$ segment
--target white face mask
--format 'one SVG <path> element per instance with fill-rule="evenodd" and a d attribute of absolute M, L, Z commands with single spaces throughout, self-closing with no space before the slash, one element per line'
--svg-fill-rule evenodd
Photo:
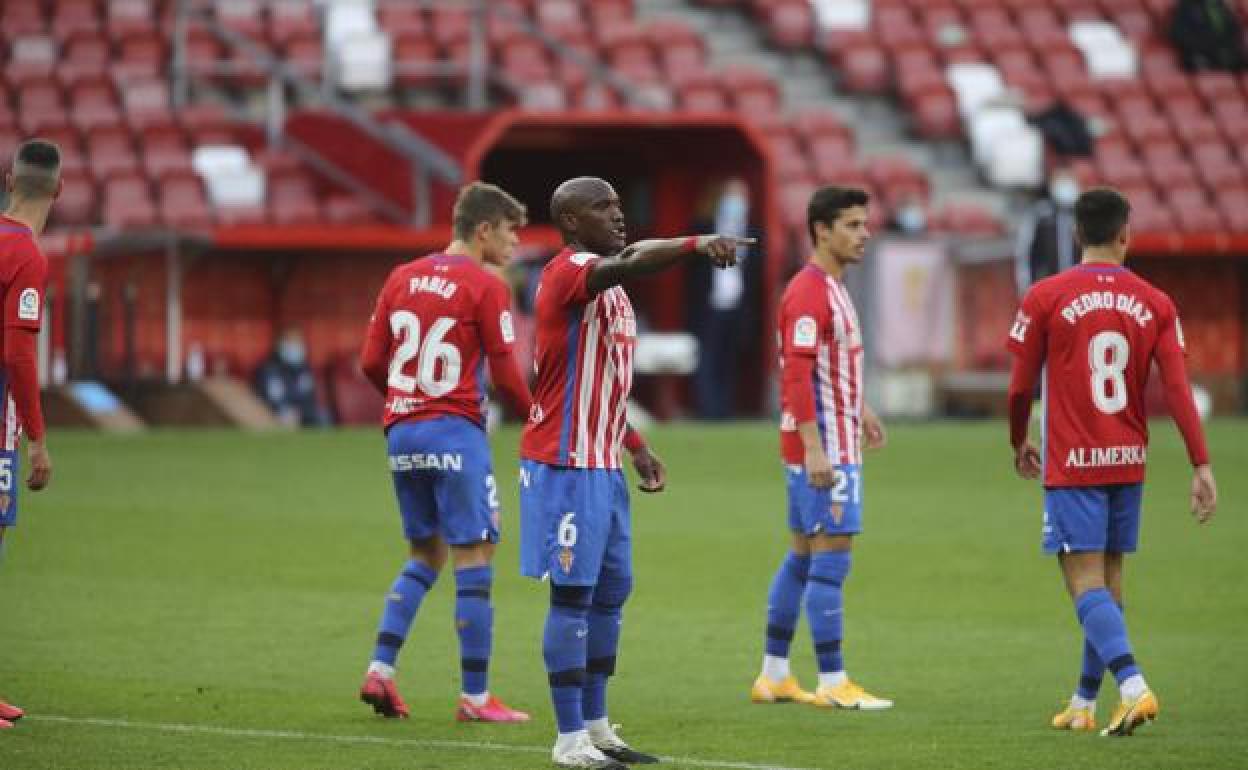
<path fill-rule="evenodd" d="M 1050 186 L 1050 196 L 1054 202 L 1061 206 L 1072 206 L 1077 200 L 1079 193 L 1079 184 L 1073 179 L 1064 177 L 1053 180 Z"/>
<path fill-rule="evenodd" d="M 921 206 L 915 205 L 909 205 L 900 209 L 897 214 L 897 223 L 901 230 L 907 233 L 917 233 L 922 231 L 925 226 L 925 215 Z"/>

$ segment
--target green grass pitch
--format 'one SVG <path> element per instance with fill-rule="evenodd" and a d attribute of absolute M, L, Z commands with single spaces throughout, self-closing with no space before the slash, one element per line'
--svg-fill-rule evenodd
<path fill-rule="evenodd" d="M 866 469 L 866 525 L 847 587 L 846 660 L 855 679 L 898 703 L 893 712 L 862 713 L 748 704 L 747 690 L 760 662 L 765 592 L 784 545 L 782 480 L 772 425 L 676 426 L 653 430 L 652 442 L 670 468 L 669 490 L 660 496 L 633 495 L 637 587 L 626 611 L 620 670 L 610 692 L 611 716 L 635 746 L 675 758 L 668 767 L 781 768 L 1154 768 L 1244 767 L 1248 756 L 1248 599 L 1245 591 L 1247 424 L 1225 420 L 1209 427 L 1223 504 L 1212 526 L 1199 529 L 1186 513 L 1189 473 L 1173 427 L 1156 425 L 1141 552 L 1127 563 L 1127 617 L 1137 655 L 1162 702 L 1161 719 L 1126 740 L 1056 733 L 1046 723 L 1077 681 L 1080 637 L 1054 563 L 1039 554 L 1039 490 L 1013 477 L 1003 423 L 893 425 L 889 448 L 870 457 Z M 0 768 L 545 768 L 554 731 L 539 651 L 546 589 L 517 575 L 516 431 L 506 430 L 493 441 L 505 515 L 494 596 L 497 610 L 492 690 L 536 716 L 528 726 L 459 725 L 451 720 L 458 679 L 449 572 L 427 599 L 400 662 L 400 685 L 415 715 L 408 721 L 382 721 L 355 698 L 384 594 L 404 556 L 379 433 L 370 431 L 258 436 L 223 432 L 160 432 L 128 439 L 64 432 L 51 437 L 57 475 L 49 492 L 24 496 L 21 525 L 12 532 L 0 576 L 0 694 L 26 707 L 32 716 L 0 737 Z M 811 685 L 814 664 L 804 622 L 795 641 L 795 671 Z M 1106 685 L 1098 716 L 1106 720 L 1117 695 Z"/>

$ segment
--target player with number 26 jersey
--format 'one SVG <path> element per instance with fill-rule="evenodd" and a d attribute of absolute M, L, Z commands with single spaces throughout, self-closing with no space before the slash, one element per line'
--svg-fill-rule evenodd
<path fill-rule="evenodd" d="M 389 354 L 383 422 L 387 428 L 400 421 L 454 415 L 484 426 L 485 385 L 483 366 L 488 356 L 510 356 L 515 338 L 508 286 L 467 255 L 435 254 L 400 266 L 391 273 L 383 289 L 369 326 L 367 355 L 379 360 Z"/>
<path fill-rule="evenodd" d="M 394 682 L 396 660 L 422 600 L 435 581 L 449 551 L 456 568 L 456 629 L 460 637 L 463 690 L 455 716 L 461 721 L 515 722 L 529 719 L 488 694 L 487 677 L 492 641 L 492 553 L 499 536 L 498 494 L 485 431 L 485 365 L 487 361 L 494 385 L 521 414 L 528 414 L 532 399 L 511 353 L 515 337 L 508 288 L 486 265 L 505 266 L 519 241 L 514 229 L 525 221 L 524 206 L 498 187 L 478 182 L 463 188 L 453 211 L 454 241 L 443 251 L 399 266 L 390 274 L 377 300 L 360 360 L 361 369 L 386 399 L 383 413 L 389 465 L 411 558 L 404 564 L 387 597 L 373 656 L 359 697 L 387 718 L 409 715 Z"/>

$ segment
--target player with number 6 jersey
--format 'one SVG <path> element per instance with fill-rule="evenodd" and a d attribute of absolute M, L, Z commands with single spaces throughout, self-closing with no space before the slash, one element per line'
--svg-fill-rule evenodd
<path fill-rule="evenodd" d="M 1122 613 L 1122 574 L 1125 554 L 1136 551 L 1148 439 L 1145 389 L 1152 364 L 1160 369 L 1168 408 L 1182 435 L 1194 470 L 1190 507 L 1200 524 L 1210 520 L 1216 505 L 1216 488 L 1200 423 L 1185 370 L 1183 337 L 1175 306 L 1168 296 L 1124 267 L 1129 237 L 1129 204 L 1118 191 L 1098 187 L 1081 195 L 1075 205 L 1076 228 L 1083 250 L 1082 263 L 1036 284 L 1027 292 L 1009 333 L 1008 346 L 1014 358 L 1008 397 L 1011 442 L 1018 474 L 1028 479 L 1043 477 L 1044 495 L 1043 549 L 1057 556 L 1085 636 L 1081 677 L 1068 707 L 1051 720 L 1056 729 L 1095 730 L 1095 701 L 1106 667 L 1118 681 L 1122 700 L 1102 735 L 1127 735 L 1159 714 L 1159 701 L 1147 686 L 1128 640 Z M 1033 392 L 1043 370 L 1043 456 L 1027 438 Z"/>
<path fill-rule="evenodd" d="M 528 414 L 532 399 L 511 352 L 515 337 L 508 287 L 485 265 L 504 266 L 519 242 L 514 229 L 524 223 L 525 207 L 501 189 L 478 181 L 461 190 L 453 215 L 454 240 L 446 250 L 399 266 L 389 276 L 378 299 L 360 361 L 361 369 L 385 398 L 383 421 L 388 445 L 388 461 L 411 554 L 387 596 L 374 653 L 359 697 L 387 718 L 409 716 L 394 682 L 396 660 L 425 594 L 432 587 L 450 551 L 456 569 L 456 627 L 460 637 L 463 690 L 455 717 L 461 721 L 526 722 L 529 715 L 510 708 L 488 692 L 487 679 L 492 642 L 493 611 L 490 601 L 493 548 L 499 537 L 499 504 L 485 430 L 485 362 L 495 386 L 522 416 Z"/>

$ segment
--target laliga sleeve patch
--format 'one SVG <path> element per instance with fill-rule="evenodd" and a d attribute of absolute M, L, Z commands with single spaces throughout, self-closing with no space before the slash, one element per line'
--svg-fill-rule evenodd
<path fill-rule="evenodd" d="M 1020 343 L 1025 343 L 1028 329 L 1031 323 L 1031 318 L 1020 309 L 1017 313 L 1009 334 L 1012 339 Z"/>
<path fill-rule="evenodd" d="M 817 338 L 817 324 L 813 317 L 809 316 L 802 316 L 796 320 L 793 329 L 793 345 L 797 347 L 804 347 L 809 348 L 815 346 Z"/>
<path fill-rule="evenodd" d="M 17 315 L 19 320 L 34 321 L 38 321 L 40 317 L 40 303 L 39 292 L 34 288 L 27 288 L 22 291 L 19 296 Z"/>
<path fill-rule="evenodd" d="M 508 311 L 503 311 L 499 317 L 500 330 L 503 341 L 508 344 L 514 343 L 515 339 L 515 335 L 512 314 Z"/>
<path fill-rule="evenodd" d="M 1181 350 L 1186 352 L 1186 345 L 1183 331 L 1180 320 L 1176 315 L 1174 322 L 1177 341 Z"/>

